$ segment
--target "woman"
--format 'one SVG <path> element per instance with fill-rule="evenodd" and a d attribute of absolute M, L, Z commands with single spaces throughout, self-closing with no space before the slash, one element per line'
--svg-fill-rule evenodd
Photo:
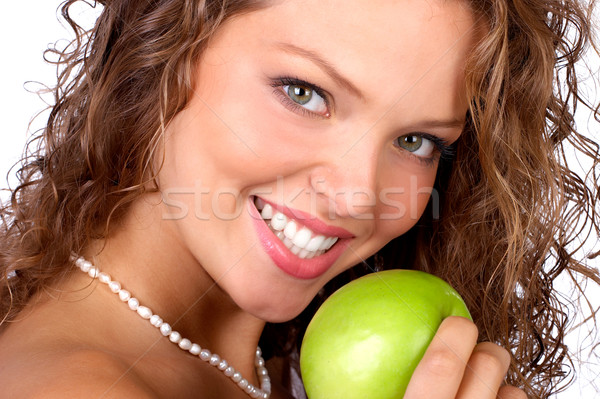
<path fill-rule="evenodd" d="M 57 97 L 38 152 L 24 163 L 12 203 L 3 209 L 4 227 L 0 254 L 3 322 L 0 338 L 1 380 L 5 397 L 288 397 L 293 391 L 297 345 L 314 308 L 341 283 L 369 271 L 395 267 L 419 268 L 445 278 L 464 296 L 476 323 L 457 318 L 446 319 L 412 378 L 405 398 L 546 397 L 560 380 L 565 353 L 563 313 L 550 286 L 561 271 L 579 272 L 598 281 L 598 277 L 568 251 L 575 233 L 571 224 L 580 215 L 597 227 L 592 191 L 554 156 L 569 141 L 597 164 L 598 146 L 574 133 L 567 102 L 577 93 L 574 76 L 567 74 L 566 92 L 552 91 L 556 61 L 570 72 L 589 36 L 589 20 L 576 3 L 359 2 L 328 1 L 112 1 L 107 2 L 88 42 L 80 30 L 74 47 L 63 53 Z M 569 43 L 562 29 L 569 23 L 579 26 L 581 42 Z M 259 342 L 270 365 L 268 378 L 256 348 Z M 78 29 L 68 12 L 73 0 L 63 6 L 65 17 Z"/>

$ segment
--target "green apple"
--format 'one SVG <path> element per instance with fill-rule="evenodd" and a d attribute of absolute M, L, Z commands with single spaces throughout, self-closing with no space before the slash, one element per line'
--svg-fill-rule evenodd
<path fill-rule="evenodd" d="M 390 270 L 367 275 L 344 286 L 329 297 L 316 313 L 308 327 L 302 343 L 300 359 L 301 374 L 309 399 L 390 399 L 402 398 L 412 374 L 443 319 L 452 315 L 471 318 L 465 304 L 457 292 L 443 280 L 427 273 L 411 270 Z"/>

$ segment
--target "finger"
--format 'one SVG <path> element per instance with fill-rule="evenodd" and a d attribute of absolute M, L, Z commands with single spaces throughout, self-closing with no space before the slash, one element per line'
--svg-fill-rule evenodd
<path fill-rule="evenodd" d="M 449 317 L 443 321 L 410 380 L 404 399 L 439 399 L 454 398 L 460 386 L 464 371 L 476 343 L 478 333 L 477 328 L 470 320 L 460 317 Z"/>
<path fill-rule="evenodd" d="M 524 391 L 515 387 L 511 386 L 502 386 L 499 391 L 497 397 L 497 399 L 527 399 L 527 396 Z"/>
<path fill-rule="evenodd" d="M 510 355 L 508 351 L 498 345 L 488 342 L 477 344 L 469 360 L 457 395 L 457 399 L 469 399 L 473 398 L 482 399 L 496 399 L 499 388 L 503 381 L 510 364 Z"/>

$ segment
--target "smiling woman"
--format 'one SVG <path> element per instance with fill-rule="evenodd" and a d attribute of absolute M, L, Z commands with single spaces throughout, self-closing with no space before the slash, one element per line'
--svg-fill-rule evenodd
<path fill-rule="evenodd" d="M 571 171 L 561 152 L 568 143 L 598 169 L 598 145 L 574 131 L 568 99 L 579 102 L 573 68 L 589 38 L 589 19 L 579 3 L 462 2 L 302 0 L 266 1 L 217 0 L 103 1 L 101 15 L 89 33 L 79 28 L 68 11 L 81 1 L 68 0 L 61 9 L 79 39 L 59 52 L 62 69 L 48 123 L 37 139 L 40 147 L 22 161 L 18 185 L 4 209 L 0 243 L 0 357 L 3 361 L 0 383 L 7 397 L 298 397 L 304 396 L 297 369 L 298 344 L 315 309 L 337 287 L 364 273 L 391 268 L 411 268 L 431 272 L 450 282 L 466 300 L 474 320 L 450 318 L 441 325 L 433 344 L 416 371 L 404 398 L 496 398 L 546 397 L 559 388 L 566 359 L 564 306 L 551 286 L 560 273 L 579 273 L 599 283 L 597 272 L 575 257 L 571 247 L 578 221 L 598 230 L 597 180 L 588 185 Z M 564 24 L 579 27 L 577 40 L 565 37 Z"/>

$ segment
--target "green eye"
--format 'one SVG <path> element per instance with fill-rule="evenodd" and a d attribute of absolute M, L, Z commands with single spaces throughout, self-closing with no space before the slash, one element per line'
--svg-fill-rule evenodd
<path fill-rule="evenodd" d="M 407 151 L 413 155 L 422 158 L 430 158 L 434 153 L 436 146 L 434 142 L 429 138 L 421 134 L 409 134 L 403 136 L 397 137 L 394 141 L 394 145 L 400 148 L 405 151 Z"/>
<path fill-rule="evenodd" d="M 398 146 L 410 152 L 416 152 L 422 147 L 424 138 L 422 136 L 412 135 L 408 135 L 406 136 L 402 136 L 397 139 Z"/>
<path fill-rule="evenodd" d="M 319 89 L 310 84 L 295 80 L 291 81 L 287 78 L 282 80 L 281 85 L 275 85 L 281 88 L 278 92 L 284 94 L 284 103 L 288 105 L 291 110 L 298 112 L 302 112 L 309 111 L 313 114 L 317 114 L 325 117 L 329 117 L 329 112 L 327 102 L 319 90 Z"/>
<path fill-rule="evenodd" d="M 287 89 L 287 93 L 290 98 L 295 102 L 301 105 L 305 105 L 312 99 L 313 95 L 313 90 L 307 87 L 298 85 L 289 85 Z"/>

